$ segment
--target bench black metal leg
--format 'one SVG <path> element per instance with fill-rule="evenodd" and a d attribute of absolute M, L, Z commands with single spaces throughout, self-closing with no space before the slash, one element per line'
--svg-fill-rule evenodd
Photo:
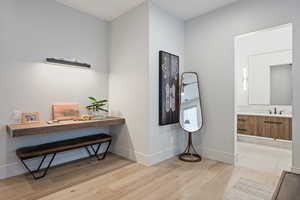
<path fill-rule="evenodd" d="M 90 146 L 94 153 L 94 155 L 98 155 L 99 150 L 101 146 L 101 144 L 98 144 L 98 146 L 96 150 L 95 150 L 93 145 L 90 145 Z"/>
<path fill-rule="evenodd" d="M 111 141 L 109 141 L 108 145 L 105 152 L 104 153 L 102 157 L 103 158 L 98 159 L 101 160 L 105 159 L 106 156 L 108 151 L 111 144 Z"/>
<path fill-rule="evenodd" d="M 94 149 L 94 147 L 95 146 L 91 145 L 90 146 L 94 153 L 94 156 L 99 160 L 101 160 L 98 153 L 100 149 L 101 145 L 100 143 L 96 149 Z"/>
<path fill-rule="evenodd" d="M 49 154 L 43 156 L 43 157 L 37 169 L 35 170 L 31 170 L 25 162 L 25 159 L 21 159 L 21 161 L 30 174 L 32 175 L 35 180 L 40 179 L 46 176 L 49 169 L 56 155 L 56 154 L 55 152 L 52 156 L 52 157 L 47 166 L 44 170 L 43 174 L 40 176 L 35 175 L 41 171 L 41 168 L 46 158 Z"/>
<path fill-rule="evenodd" d="M 111 140 L 110 142 L 109 140 L 108 145 L 105 151 L 102 155 L 102 157 L 99 156 L 99 151 L 102 143 L 98 144 L 97 148 L 95 149 L 93 145 L 86 146 L 85 148 L 87 151 L 90 157 L 95 157 L 99 160 L 103 160 L 105 158 L 111 144 Z M 93 153 L 93 155 L 89 149 L 90 146 L 91 150 L 92 149 Z"/>
<path fill-rule="evenodd" d="M 85 146 L 85 148 L 87 152 L 89 155 L 89 157 L 93 157 L 93 156 L 90 151 L 88 147 L 89 146 Z"/>
<path fill-rule="evenodd" d="M 89 155 L 89 157 L 95 157 L 99 160 L 98 154 L 101 144 L 98 144 L 98 146 L 96 150 L 94 149 L 93 145 L 85 146 L 85 148 L 87 152 Z M 94 153 L 91 153 L 90 149 L 89 151 L 89 146 L 91 148 Z"/>

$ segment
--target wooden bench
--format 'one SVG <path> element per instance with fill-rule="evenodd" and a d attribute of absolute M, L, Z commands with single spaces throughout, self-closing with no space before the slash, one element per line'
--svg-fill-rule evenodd
<path fill-rule="evenodd" d="M 21 161 L 25 167 L 33 177 L 35 179 L 39 179 L 45 177 L 57 153 L 61 152 L 75 149 L 80 148 L 85 148 L 87 152 L 90 157 L 95 157 L 99 160 L 103 160 L 105 157 L 112 141 L 112 136 L 105 134 L 99 134 L 95 135 L 87 136 L 71 139 L 50 143 L 34 146 L 29 147 L 21 148 L 16 151 L 16 154 Z M 37 157 L 39 157 L 42 156 L 42 160 L 36 170 L 31 170 L 26 163 L 25 160 L 31 159 Z M 37 175 L 41 170 L 43 164 L 48 155 L 51 156 L 50 160 L 42 175 L 38 176 Z M 108 144 L 104 152 L 99 155 L 99 151 L 102 144 L 107 143 Z"/>

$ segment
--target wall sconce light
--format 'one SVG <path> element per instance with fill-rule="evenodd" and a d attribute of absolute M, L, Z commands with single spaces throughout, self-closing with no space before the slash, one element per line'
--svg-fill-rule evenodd
<path fill-rule="evenodd" d="M 243 90 L 246 91 L 248 90 L 248 73 L 247 68 L 243 68 L 243 75 L 242 80 L 243 86 Z"/>
<path fill-rule="evenodd" d="M 66 65 L 80 67 L 91 68 L 91 65 L 86 63 L 82 63 L 75 60 L 76 61 L 72 61 L 64 59 L 48 58 L 46 58 L 46 62 L 54 64 L 57 64 Z"/>

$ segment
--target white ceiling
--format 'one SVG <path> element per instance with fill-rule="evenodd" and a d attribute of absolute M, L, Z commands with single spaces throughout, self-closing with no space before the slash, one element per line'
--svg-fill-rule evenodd
<path fill-rule="evenodd" d="M 132 9 L 136 7 L 145 1 L 146 0 L 56 0 L 56 1 L 66 5 L 73 8 L 94 16 L 95 16 L 101 19 L 109 21 L 114 19 Z"/>
<path fill-rule="evenodd" d="M 182 19 L 187 20 L 195 17 L 208 12 L 212 11 L 216 9 L 232 3 L 237 1 L 239 0 L 151 0 L 154 2 L 162 8 L 166 10 L 170 13 Z"/>
<path fill-rule="evenodd" d="M 56 1 L 68 6 L 86 13 L 97 17 L 101 19 L 109 21 L 114 19 L 120 16 L 130 10 L 136 7 L 142 3 L 148 0 L 56 0 Z M 234 2 L 239 0 L 152 0 L 156 4 L 170 13 L 182 19 L 186 20 L 197 16 L 216 9 L 226 5 Z"/>

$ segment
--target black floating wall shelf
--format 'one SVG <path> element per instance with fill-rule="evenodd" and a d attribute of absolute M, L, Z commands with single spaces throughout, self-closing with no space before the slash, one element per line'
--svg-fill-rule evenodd
<path fill-rule="evenodd" d="M 62 59 L 50 58 L 46 58 L 46 61 L 50 63 L 60 64 L 73 66 L 82 67 L 91 68 L 91 65 L 86 63 L 82 63 L 78 62 L 70 61 Z"/>

